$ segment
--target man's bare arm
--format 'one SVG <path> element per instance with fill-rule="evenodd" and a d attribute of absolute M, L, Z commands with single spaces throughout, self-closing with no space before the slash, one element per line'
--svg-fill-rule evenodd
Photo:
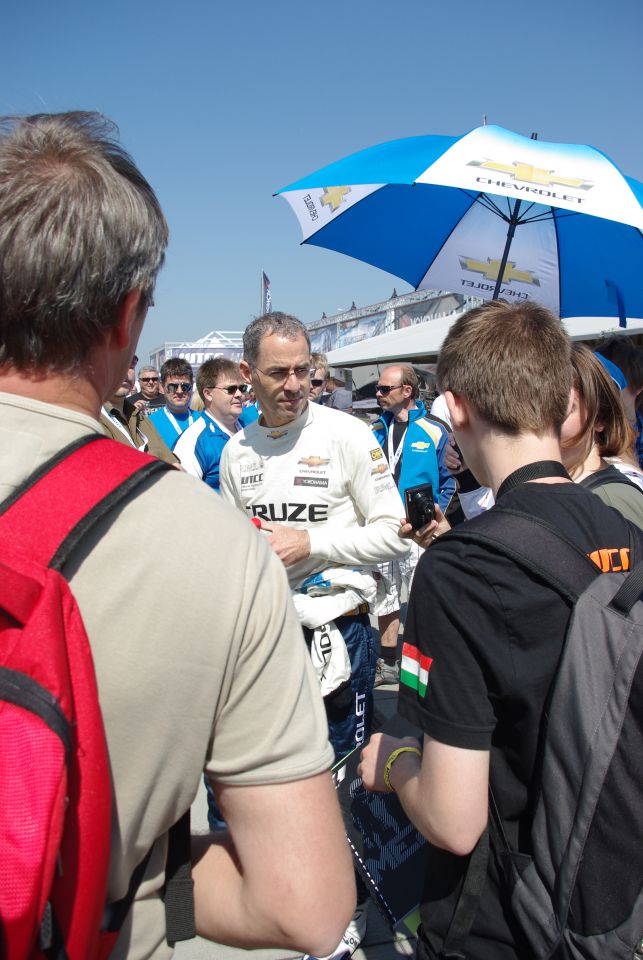
<path fill-rule="evenodd" d="M 258 786 L 224 786 L 213 784 L 224 817 L 229 827 L 230 839 L 218 843 L 209 836 L 196 840 L 194 873 L 197 928 L 201 935 L 213 940 L 245 948 L 279 947 L 319 956 L 328 955 L 338 943 L 353 913 L 355 902 L 354 873 L 335 792 L 329 773 L 322 773 L 313 777 L 288 783 Z"/>
<path fill-rule="evenodd" d="M 404 752 L 397 757 L 390 771 L 390 782 L 398 796 L 409 819 L 432 844 L 461 856 L 471 853 L 487 824 L 488 804 L 489 752 L 447 746 L 425 735 L 421 758 L 415 752 Z M 383 777 L 385 765 L 392 752 L 400 746 L 419 747 L 419 742 L 413 738 L 396 739 L 382 734 L 374 734 L 362 752 L 362 759 L 358 771 L 368 789 L 383 791 L 387 789 Z"/>

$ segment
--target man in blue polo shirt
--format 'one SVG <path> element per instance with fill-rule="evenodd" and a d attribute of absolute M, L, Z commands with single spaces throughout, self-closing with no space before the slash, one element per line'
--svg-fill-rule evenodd
<path fill-rule="evenodd" d="M 215 490 L 219 491 L 219 465 L 224 446 L 230 438 L 243 424 L 238 423 L 243 411 L 243 397 L 249 386 L 242 378 L 237 364 L 226 358 L 215 358 L 204 362 L 197 372 L 196 387 L 204 405 L 203 415 L 182 434 L 175 447 L 175 453 L 185 470 L 205 482 Z"/>
<path fill-rule="evenodd" d="M 405 489 L 426 483 L 431 483 L 435 501 L 445 513 L 455 491 L 455 480 L 444 464 L 444 456 L 448 443 L 448 431 L 441 423 L 428 415 L 423 403 L 419 399 L 419 380 L 413 368 L 405 364 L 395 364 L 383 368 L 376 389 L 376 396 L 383 413 L 372 425 L 372 429 L 385 455 L 403 501 Z M 401 589 L 403 582 L 409 591 L 417 562 L 423 550 L 414 543 L 407 557 L 378 564 L 387 595 L 374 612 L 378 615 L 378 624 L 380 635 L 380 656 L 376 665 L 376 685 L 399 682 L 399 662 L 397 657 L 398 637 L 400 625 Z"/>
<path fill-rule="evenodd" d="M 176 357 L 168 360 L 162 365 L 160 391 L 165 399 L 165 406 L 151 413 L 149 419 L 169 448 L 173 450 L 181 434 L 201 416 L 200 412 L 191 411 L 190 407 L 193 385 L 193 373 L 191 365 L 184 359 Z"/>

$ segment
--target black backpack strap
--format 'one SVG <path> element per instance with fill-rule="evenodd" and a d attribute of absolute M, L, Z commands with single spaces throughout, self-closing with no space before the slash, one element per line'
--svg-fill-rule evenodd
<path fill-rule="evenodd" d="M 465 948 L 467 939 L 477 912 L 486 880 L 489 851 L 489 830 L 485 829 L 470 857 L 457 903 L 439 955 L 440 960 L 466 960 Z"/>
<path fill-rule="evenodd" d="M 591 474 L 579 481 L 579 484 L 590 490 L 595 490 L 605 485 L 612 484 L 626 485 L 635 489 L 643 496 L 643 490 L 616 467 L 612 463 L 610 466 Z"/>
<path fill-rule="evenodd" d="M 574 602 L 598 575 L 599 570 L 581 549 L 547 521 L 516 510 L 506 509 L 497 504 L 491 511 L 476 517 L 444 535 L 441 539 L 443 543 L 450 539 L 481 544 L 500 552 L 547 582 L 559 593 Z"/>
<path fill-rule="evenodd" d="M 166 926 L 166 940 L 171 947 L 177 942 L 194 938 L 196 934 L 194 896 L 194 883 L 192 877 L 190 809 L 174 824 L 169 833 L 168 852 L 166 867 L 166 881 L 164 891 Z"/>
<path fill-rule="evenodd" d="M 171 947 L 175 942 L 194 938 L 196 934 L 193 889 L 193 881 L 191 875 L 191 840 L 190 809 L 170 829 L 168 836 L 168 848 L 166 864 L 166 882 L 164 890 L 166 925 L 166 940 Z M 148 866 L 152 854 L 153 846 L 139 863 L 131 876 L 127 892 L 122 899 L 106 906 L 103 916 L 102 931 L 119 932 L 131 908 Z"/>

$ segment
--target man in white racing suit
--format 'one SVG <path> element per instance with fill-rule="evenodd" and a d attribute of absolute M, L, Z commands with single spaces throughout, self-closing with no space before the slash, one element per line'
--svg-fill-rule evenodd
<path fill-rule="evenodd" d="M 231 438 L 223 452 L 220 470 L 221 494 L 259 522 L 271 545 L 286 566 L 297 609 L 320 674 L 329 722 L 330 738 L 338 759 L 365 741 L 370 729 L 376 653 L 368 615 L 368 604 L 374 600 L 377 589 L 373 571 L 379 561 L 405 557 L 409 545 L 397 535 L 404 508 L 382 451 L 366 425 L 346 414 L 308 402 L 310 386 L 310 342 L 306 329 L 298 319 L 278 312 L 258 317 L 244 332 L 244 359 L 240 364 L 242 375 L 251 382 L 262 412 L 261 417 Z M 324 653 L 343 639 L 350 663 L 343 683 L 340 671 L 329 685 L 329 673 L 335 671 L 335 658 L 329 664 Z M 365 910 L 361 922 L 337 951 L 352 953 L 365 929 Z"/>

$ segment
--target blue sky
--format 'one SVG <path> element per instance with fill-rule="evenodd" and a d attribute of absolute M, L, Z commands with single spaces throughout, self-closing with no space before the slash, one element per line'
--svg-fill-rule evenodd
<path fill-rule="evenodd" d="M 193 339 L 213 329 L 241 330 L 259 309 L 259 271 L 263 267 L 271 279 L 274 307 L 294 313 L 307 322 L 351 305 L 365 305 L 410 288 L 386 273 L 319 248 L 299 246 L 299 228 L 285 201 L 271 197 L 273 191 L 344 155 L 385 140 L 428 133 L 459 135 L 487 120 L 528 135 L 535 130 L 543 140 L 590 143 L 610 155 L 625 173 L 643 180 L 642 68 L 643 4 L 640 0 L 516 3 L 493 0 L 396 0 L 327 0 L 323 3 L 271 0 L 224 3 L 219 0 L 110 0 L 110 4 L 84 0 L 8 0 L 0 12 L 3 52 L 0 62 L 0 113 L 28 113 L 80 108 L 101 110 L 118 124 L 123 142 L 157 191 L 171 226 L 171 243 L 138 353 L 143 356 L 166 339 Z"/>

